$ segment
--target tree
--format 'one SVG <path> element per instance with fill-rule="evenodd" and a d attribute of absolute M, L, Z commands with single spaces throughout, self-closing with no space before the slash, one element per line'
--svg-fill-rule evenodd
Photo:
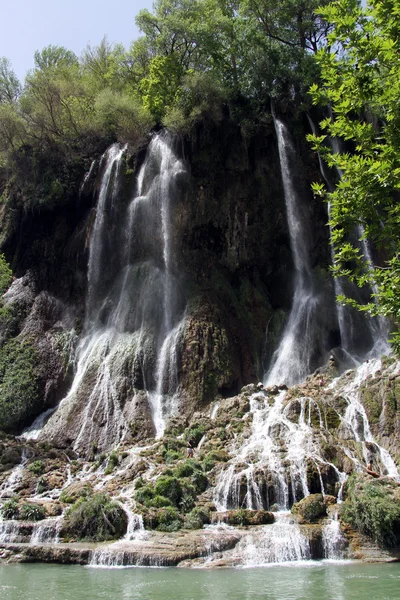
<path fill-rule="evenodd" d="M 329 22 L 325 19 L 323 13 L 318 12 L 318 7 L 328 5 L 332 0 L 282 0 L 278 3 L 274 0 L 244 0 L 243 5 L 246 13 L 256 19 L 266 36 L 275 41 L 294 48 L 298 48 L 316 53 L 321 46 L 325 45 L 330 26 Z"/>
<path fill-rule="evenodd" d="M 343 175 L 336 188 L 328 197 L 331 204 L 331 225 L 336 253 L 335 275 L 348 277 L 362 287 L 368 283 L 372 290 L 372 301 L 367 305 L 358 307 L 372 313 L 391 317 L 400 325 L 400 259 L 399 255 L 400 217 L 400 54 L 399 46 L 400 12 L 397 0 L 371 0 L 364 9 L 357 0 L 338 0 L 320 13 L 333 24 L 333 31 L 328 35 L 329 47 L 320 51 L 317 56 L 321 69 L 321 84 L 312 85 L 310 92 L 315 103 L 332 104 L 332 116 L 319 123 L 324 135 L 310 138 L 319 152 L 323 153 L 329 165 L 340 170 Z M 374 270 L 367 267 L 358 242 L 350 238 L 358 226 L 362 238 L 368 239 L 380 257 L 379 266 Z M 325 140 L 333 137 L 341 139 L 347 146 L 348 152 L 340 154 L 330 152 Z M 394 335 L 395 346 L 400 349 L 400 333 Z M 315 192 L 322 194 L 321 186 L 314 185 Z"/>
<path fill-rule="evenodd" d="M 12 70 L 10 61 L 4 57 L 0 57 L 0 104 L 11 103 L 15 103 L 21 92 L 21 85 L 13 70 Z"/>
<path fill-rule="evenodd" d="M 49 45 L 40 51 L 36 51 L 34 55 L 34 62 L 36 69 L 44 70 L 62 66 L 67 67 L 78 64 L 78 60 L 75 54 L 64 47 L 60 46 Z"/>

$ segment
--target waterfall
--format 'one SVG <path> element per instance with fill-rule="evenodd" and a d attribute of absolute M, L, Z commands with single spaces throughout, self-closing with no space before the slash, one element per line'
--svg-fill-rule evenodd
<path fill-rule="evenodd" d="M 324 558 L 330 560 L 339 560 L 344 559 L 346 542 L 340 528 L 340 523 L 337 512 L 336 510 L 322 530 L 322 538 Z"/>
<path fill-rule="evenodd" d="M 347 406 L 344 414 L 342 418 L 342 427 L 348 434 L 350 438 L 361 444 L 364 461 L 364 465 L 360 465 L 359 461 L 347 451 L 348 456 L 351 457 L 359 469 L 366 466 L 371 462 L 375 463 L 377 470 L 383 475 L 389 476 L 400 483 L 400 475 L 395 463 L 389 452 L 379 445 L 373 436 L 365 409 L 360 400 L 360 387 L 363 381 L 372 377 L 381 369 L 382 363 L 380 359 L 376 359 L 365 362 L 357 369 L 356 374 L 353 380 L 343 386 L 340 386 L 340 379 L 332 381 L 331 386 L 347 400 Z"/>
<path fill-rule="evenodd" d="M 20 523 L 17 521 L 0 521 L 0 544 L 7 543 L 13 543 L 18 538 L 20 529 Z"/>
<path fill-rule="evenodd" d="M 56 517 L 58 518 L 48 519 L 34 524 L 34 525 L 30 541 L 30 543 L 34 545 L 37 544 L 50 543 L 55 544 L 59 543 L 59 536 L 62 526 L 62 517 Z"/>
<path fill-rule="evenodd" d="M 13 469 L 11 473 L 8 477 L 2 484 L 0 488 L 0 498 L 10 498 L 15 495 L 18 485 L 23 477 L 23 473 L 25 466 L 28 460 L 28 452 L 25 446 L 22 451 L 21 462 L 15 467 Z"/>
<path fill-rule="evenodd" d="M 274 505 L 280 510 L 288 510 L 291 504 L 309 494 L 307 482 L 307 459 L 315 460 L 320 454 L 313 438 L 313 431 L 306 417 L 306 403 L 312 401 L 302 397 L 298 424 L 287 418 L 291 403 L 285 405 L 286 392 L 282 391 L 273 402 L 262 391 L 250 396 L 250 409 L 253 414 L 252 429 L 250 436 L 236 453 L 231 463 L 218 477 L 215 489 L 214 501 L 218 511 L 222 512 L 234 508 L 263 509 Z M 321 457 L 319 462 L 324 462 Z"/>
<path fill-rule="evenodd" d="M 262 533 L 257 538 L 250 534 L 244 537 L 239 543 L 236 548 L 243 557 L 243 564 L 246 566 L 259 566 L 271 563 L 281 563 L 302 561 L 311 559 L 311 553 L 308 538 L 301 533 L 300 528 L 294 520 L 288 515 L 279 513 L 276 517 L 276 522 L 262 528 Z"/>
<path fill-rule="evenodd" d="M 88 279 L 85 321 L 77 353 L 76 373 L 70 391 L 42 428 L 34 426 L 35 436 L 42 438 L 64 436 L 67 430 L 75 450 L 88 452 L 92 443 L 103 450 L 114 446 L 129 433 L 129 422 L 134 421 L 134 401 L 145 394 L 156 437 L 162 436 L 168 416 L 178 411 L 178 350 L 185 318 L 185 303 L 177 267 L 174 230 L 174 217 L 187 173 L 183 163 L 174 153 L 172 136 L 165 131 L 153 137 L 137 179 L 136 191 L 130 203 L 123 202 L 122 169 L 126 148 L 115 144 L 108 149 L 101 160 L 99 170 L 100 183 L 97 203 L 89 241 Z"/>
<path fill-rule="evenodd" d="M 290 159 L 294 154 L 294 149 L 285 125 L 278 118 L 274 117 L 280 161 L 291 247 L 295 269 L 294 292 L 291 311 L 278 348 L 273 355 L 272 364 L 266 377 L 266 384 L 283 384 L 291 385 L 302 381 L 318 365 L 314 365 L 317 335 L 316 315 L 319 305 L 318 299 L 314 291 L 310 259 L 308 219 L 305 209 L 300 200 L 296 191 L 290 167 Z"/>

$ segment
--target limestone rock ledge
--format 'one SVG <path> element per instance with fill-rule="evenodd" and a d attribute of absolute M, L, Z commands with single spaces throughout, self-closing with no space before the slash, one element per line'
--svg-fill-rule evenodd
<path fill-rule="evenodd" d="M 38 544 L 20 543 L 0 543 L 0 563 L 24 562 L 43 562 L 65 564 L 116 566 L 176 566 L 188 568 L 210 568 L 233 567 L 243 565 L 243 561 L 238 550 L 238 544 L 247 534 L 262 535 L 262 526 L 235 528 L 224 526 L 217 528 L 207 528 L 200 530 L 165 533 L 145 531 L 140 539 L 129 541 L 124 539 L 111 544 L 81 543 Z M 400 548 L 389 550 L 380 548 L 369 540 L 348 528 L 344 533 L 348 541 L 347 559 L 365 562 L 391 562 L 400 561 Z M 302 532 L 309 538 L 312 559 L 321 559 L 321 525 L 302 525 Z"/>

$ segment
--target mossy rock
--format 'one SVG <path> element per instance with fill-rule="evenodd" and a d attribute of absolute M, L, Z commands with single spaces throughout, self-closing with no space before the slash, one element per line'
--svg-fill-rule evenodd
<path fill-rule="evenodd" d="M 275 519 L 273 513 L 265 510 L 260 510 L 239 509 L 235 510 L 231 510 L 224 512 L 213 512 L 211 516 L 211 523 L 218 523 L 222 522 L 231 525 L 238 526 L 265 525 L 274 523 Z"/>
<path fill-rule="evenodd" d="M 292 506 L 292 513 L 300 517 L 303 522 L 312 522 L 326 515 L 326 505 L 322 494 L 311 494 Z"/>
<path fill-rule="evenodd" d="M 86 482 L 76 481 L 62 490 L 60 497 L 60 501 L 67 504 L 72 504 L 76 502 L 81 498 L 87 498 L 92 494 L 93 490 L 91 485 Z"/>

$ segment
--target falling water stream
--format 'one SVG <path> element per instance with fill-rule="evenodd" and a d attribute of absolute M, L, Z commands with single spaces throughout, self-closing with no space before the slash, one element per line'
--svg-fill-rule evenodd
<path fill-rule="evenodd" d="M 122 192 L 122 169 L 126 148 L 115 144 L 107 150 L 100 164 L 101 181 L 89 245 L 87 305 L 83 333 L 77 351 L 77 369 L 70 391 L 45 424 L 38 420 L 26 433 L 26 437 L 53 438 L 58 432 L 68 428 L 72 418 L 76 425 L 71 433 L 74 449 L 88 451 L 92 443 L 103 449 L 115 446 L 128 433 L 129 410 L 136 395 L 145 392 L 151 413 L 156 437 L 162 436 L 167 418 L 178 409 L 177 349 L 184 321 L 184 300 L 176 270 L 172 230 L 173 206 L 180 194 L 179 179 L 186 176 L 185 164 L 174 154 L 172 137 L 164 131 L 152 139 L 143 165 L 138 176 L 136 193 L 126 209 L 120 199 Z M 120 396 L 124 396 L 125 408 Z"/>
<path fill-rule="evenodd" d="M 310 262 L 310 255 L 308 225 L 308 220 L 305 208 L 301 202 L 294 185 L 291 172 L 290 159 L 294 154 L 294 149 L 287 129 L 283 122 L 274 116 L 275 127 L 277 136 L 280 161 L 291 247 L 295 269 L 294 292 L 291 311 L 278 348 L 272 359 L 272 364 L 266 376 L 266 385 L 283 383 L 290 385 L 301 382 L 311 371 L 317 333 L 315 316 L 318 309 L 318 298 L 315 294 Z"/>

